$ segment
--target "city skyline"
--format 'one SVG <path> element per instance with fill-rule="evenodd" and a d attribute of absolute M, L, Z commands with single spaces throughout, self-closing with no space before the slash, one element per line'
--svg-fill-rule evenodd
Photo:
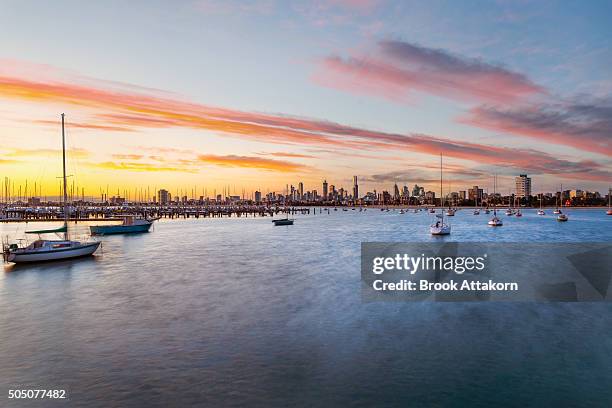
<path fill-rule="evenodd" d="M 420 185 L 439 194 L 439 154 L 444 154 L 444 190 L 461 191 L 476 185 L 491 190 L 493 174 L 497 174 L 501 194 L 513 190 L 519 173 L 532 177 L 532 192 L 559 191 L 559 185 L 606 194 L 612 179 L 612 78 L 607 68 L 612 62 L 612 51 L 608 48 L 610 4 L 535 3 L 454 5 L 431 9 L 421 5 L 378 0 L 339 0 L 313 3 L 189 1 L 177 5 L 131 3 L 114 8 L 89 3 L 78 7 L 11 1 L 0 19 L 3 29 L 0 74 L 0 122 L 3 128 L 0 162 L 0 176 L 10 178 L 14 185 L 36 184 L 42 195 L 57 196 L 60 164 L 59 113 L 67 113 L 68 165 L 73 183 L 89 197 L 144 188 L 178 190 L 222 191 L 225 185 L 235 192 L 283 192 L 286 185 L 302 183 L 303 191 L 321 190 L 323 180 L 353 193 L 354 177 L 359 178 L 359 192 L 392 190 L 393 185 Z M 567 24 L 566 33 L 559 33 L 558 24 Z M 55 25 L 63 19 L 70 19 L 71 25 Z"/>

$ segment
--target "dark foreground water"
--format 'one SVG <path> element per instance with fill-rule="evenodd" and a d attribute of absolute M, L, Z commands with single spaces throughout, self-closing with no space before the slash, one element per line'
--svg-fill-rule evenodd
<path fill-rule="evenodd" d="M 428 241 L 429 215 L 368 210 L 300 216 L 292 227 L 273 227 L 269 218 L 160 221 L 150 234 L 103 237 L 103 251 L 91 259 L 23 267 L 6 267 L 0 275 L 0 406 L 66 406 L 65 402 L 7 400 L 8 389 L 41 388 L 66 389 L 72 406 L 185 406 L 191 404 L 211 406 L 315 406 L 346 405 L 486 407 L 612 406 L 612 303 L 362 303 L 360 295 L 360 241 Z M 601 210 L 571 211 L 569 223 L 557 223 L 550 214 L 542 218 L 529 211 L 521 220 L 504 216 L 505 226 L 498 229 L 486 227 L 486 215 L 474 216 L 466 209 L 453 218 L 453 235 L 445 239 L 461 241 L 612 242 L 612 219 Z M 1 224 L 1 234 L 19 235 L 25 225 Z"/>

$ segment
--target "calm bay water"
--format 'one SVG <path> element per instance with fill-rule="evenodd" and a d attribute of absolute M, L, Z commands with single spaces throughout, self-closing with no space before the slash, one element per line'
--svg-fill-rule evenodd
<path fill-rule="evenodd" d="M 506 224 L 499 229 L 486 226 L 487 215 L 472 216 L 472 210 L 462 210 L 452 219 L 453 233 L 448 238 L 432 237 L 427 232 L 431 214 L 371 210 L 297 216 L 294 227 L 273 227 L 269 218 L 193 219 L 158 222 L 150 234 L 103 237 L 103 248 L 96 257 L 60 263 L 5 267 L 0 277 L 0 406 L 8 405 L 8 388 L 66 388 L 72 406 L 173 406 L 189 404 L 271 406 L 383 405 L 388 406 L 612 406 L 612 303 L 362 303 L 360 295 L 360 242 L 365 241 L 403 241 L 612 242 L 612 217 L 605 217 L 605 210 L 569 210 L 570 222 L 556 223 L 550 210 L 544 218 L 529 209 L 522 218 L 501 216 Z M 2 224 L 0 234 L 19 236 L 24 229 L 45 224 Z M 40 401 L 12 401 L 17 406 L 43 406 Z"/>

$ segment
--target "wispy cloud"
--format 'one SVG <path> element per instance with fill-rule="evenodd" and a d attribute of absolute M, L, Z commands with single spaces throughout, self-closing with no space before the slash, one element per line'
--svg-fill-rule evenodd
<path fill-rule="evenodd" d="M 134 129 L 126 127 L 118 126 L 112 126 L 99 124 L 87 123 L 70 122 L 70 127 L 73 128 L 93 130 L 109 131 L 126 132 L 134 131 Z M 46 120 L 34 120 L 30 122 L 32 123 L 39 124 L 48 126 L 59 127 L 58 121 Z"/>
<path fill-rule="evenodd" d="M 378 42 L 373 49 L 347 56 L 333 55 L 323 59 L 313 77 L 316 82 L 322 85 L 355 93 L 372 94 L 400 102 L 408 102 L 418 92 L 431 94 L 451 99 L 483 102 L 506 103 L 513 103 L 525 97 L 546 92 L 543 88 L 535 84 L 523 74 L 478 59 L 455 55 L 445 50 L 430 48 L 407 42 L 386 40 Z"/>
<path fill-rule="evenodd" d="M 47 157 L 54 156 L 61 157 L 62 151 L 58 149 L 10 149 L 5 152 L 1 154 L 6 157 L 33 158 Z M 67 149 L 67 153 L 70 157 L 75 158 L 83 159 L 91 157 L 91 152 L 85 149 L 77 148 L 73 148 L 71 149 Z"/>
<path fill-rule="evenodd" d="M 612 102 L 604 100 L 591 103 L 580 102 L 548 104 L 544 104 L 513 109 L 506 109 L 490 106 L 480 106 L 473 109 L 459 121 L 472 125 L 492 130 L 574 147 L 581 150 L 612 156 Z"/>
<path fill-rule="evenodd" d="M 198 155 L 198 162 L 226 167 L 252 168 L 270 171 L 293 173 L 291 172 L 303 172 L 309 169 L 307 166 L 286 161 L 269 159 L 259 157 L 228 155 L 224 156 L 214 155 Z"/>
<path fill-rule="evenodd" d="M 259 155 L 278 157 L 300 158 L 307 158 L 309 159 L 316 158 L 315 156 L 311 155 L 297 153 L 283 152 L 260 152 Z"/>
<path fill-rule="evenodd" d="M 183 172 L 194 173 L 199 171 L 195 168 L 184 166 L 173 166 L 159 165 L 159 163 L 131 162 L 124 161 L 118 162 L 109 161 L 105 162 L 88 164 L 89 166 L 108 170 L 119 170 L 143 172 Z"/>

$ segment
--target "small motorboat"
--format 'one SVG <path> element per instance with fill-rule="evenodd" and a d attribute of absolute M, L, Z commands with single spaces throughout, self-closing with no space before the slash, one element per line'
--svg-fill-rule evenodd
<path fill-rule="evenodd" d="M 522 214 L 520 210 L 518 210 L 515 214 L 516 217 L 522 217 Z"/>
<path fill-rule="evenodd" d="M 272 220 L 272 221 L 275 227 L 276 226 L 293 225 L 294 223 L 294 219 L 289 219 L 288 217 L 283 219 L 278 219 Z"/>
<path fill-rule="evenodd" d="M 513 215 L 513 211 L 511 209 L 507 209 L 509 210 L 506 210 L 505 214 L 508 216 L 509 216 Z"/>
<path fill-rule="evenodd" d="M 446 211 L 446 215 L 449 216 L 455 216 L 455 209 L 450 208 Z"/>
<path fill-rule="evenodd" d="M 148 232 L 155 220 L 151 219 L 143 218 L 132 215 L 122 216 L 123 220 L 121 225 L 104 225 L 90 226 L 90 231 L 92 235 L 108 235 L 115 234 L 138 233 Z"/>
<path fill-rule="evenodd" d="M 436 212 L 435 208 L 430 208 L 429 211 L 429 213 L 433 213 L 432 214 Z"/>
<path fill-rule="evenodd" d="M 537 215 L 544 215 L 546 214 L 544 210 L 538 210 Z"/>
<path fill-rule="evenodd" d="M 557 217 L 557 221 L 561 222 L 565 222 L 568 221 L 568 216 L 562 212 L 561 211 Z"/>
<path fill-rule="evenodd" d="M 478 215 L 480 214 L 480 210 L 478 209 L 476 209 L 473 211 L 473 215 Z"/>

